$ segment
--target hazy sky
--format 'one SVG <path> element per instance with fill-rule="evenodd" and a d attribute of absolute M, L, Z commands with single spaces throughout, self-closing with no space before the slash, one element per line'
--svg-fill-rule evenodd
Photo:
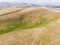
<path fill-rule="evenodd" d="M 20 2 L 19 3 L 23 2 L 32 3 L 43 4 L 60 4 L 60 0 L 0 0 L 0 2 L 18 2 L 16 3 Z"/>

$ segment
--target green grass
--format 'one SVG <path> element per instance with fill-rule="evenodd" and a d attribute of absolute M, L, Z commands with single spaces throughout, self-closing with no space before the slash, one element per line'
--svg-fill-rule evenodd
<path fill-rule="evenodd" d="M 29 26 L 28 26 L 26 22 L 22 22 L 14 25 L 6 29 L 4 29 L 0 30 L 0 36 L 2 34 L 11 32 L 17 30 L 18 28 L 22 30 L 23 28 L 23 30 L 26 29 L 36 28 L 36 27 L 45 25 L 46 24 L 50 22 L 45 18 L 44 20 L 43 18 L 41 22 L 36 24 L 37 25 Z"/>

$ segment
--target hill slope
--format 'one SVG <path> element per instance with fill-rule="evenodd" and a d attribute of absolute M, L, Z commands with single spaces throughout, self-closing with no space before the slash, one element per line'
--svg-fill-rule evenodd
<path fill-rule="evenodd" d="M 51 21 L 60 17 L 60 13 L 59 12 L 55 12 L 50 9 L 46 8 L 42 8 L 44 7 L 40 8 L 29 8 L 22 10 L 20 8 L 21 11 L 16 12 L 12 11 L 15 13 L 7 14 L 5 15 L 0 17 L 0 22 L 1 20 L 0 25 L 1 23 L 0 28 L 1 26 L 5 28 L 2 29 L 2 30 L 6 28 L 4 27 L 8 28 L 17 28 L 15 27 L 23 28 L 29 28 L 34 27 L 40 25 L 42 25 L 43 23 L 43 25 L 50 21 Z M 3 14 L 2 12 L 1 16 Z M 18 10 L 19 10 L 20 9 L 18 9 Z M 6 10 L 6 12 L 7 12 L 7 11 Z"/>
<path fill-rule="evenodd" d="M 60 37 L 59 39 L 60 35 L 59 37 L 60 33 L 58 32 L 60 32 L 59 28 L 60 30 L 59 25 L 60 27 L 60 18 L 59 20 L 60 16 L 60 12 L 57 11 L 59 10 L 54 11 L 55 9 L 54 10 L 52 9 L 41 7 L 39 8 L 31 8 L 23 9 L 20 11 L 14 13 L 7 14 L 3 16 L 0 16 L 0 38 L 0 45 L 54 45 L 52 44 L 56 45 L 60 45 L 59 41 L 60 43 Z M 9 13 L 11 11 L 7 12 Z M 3 35 L 1 35 L 1 34 L 5 34 Z M 19 8 L 18 10 L 20 10 Z"/>

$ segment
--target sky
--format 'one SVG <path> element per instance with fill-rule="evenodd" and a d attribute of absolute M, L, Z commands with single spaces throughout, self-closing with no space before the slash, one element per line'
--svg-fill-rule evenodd
<path fill-rule="evenodd" d="M 0 0 L 0 2 L 9 2 L 20 3 L 24 2 L 31 3 L 42 4 L 51 4 L 60 5 L 60 0 Z"/>

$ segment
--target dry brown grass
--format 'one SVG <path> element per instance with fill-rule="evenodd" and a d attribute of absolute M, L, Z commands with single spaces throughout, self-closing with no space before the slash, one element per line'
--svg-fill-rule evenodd
<path fill-rule="evenodd" d="M 44 8 L 42 7 L 42 8 L 39 7 L 39 8 L 27 8 L 27 9 L 19 9 L 19 8 L 8 8 L 8 9 L 5 9 L 0 12 L 4 12 L 4 13 L 11 12 L 11 9 L 12 11 L 16 11 L 16 10 L 22 10 L 18 12 L 12 13 L 12 14 L 7 14 L 7 15 L 3 16 L 0 17 L 0 20 L 1 22 L 0 23 L 2 23 L 7 26 L 6 24 L 7 24 L 8 21 L 8 25 L 10 25 L 11 21 L 12 23 L 15 23 L 15 22 L 18 23 L 21 22 L 21 21 L 25 23 L 27 23 L 28 26 L 36 25 L 35 24 L 40 23 L 43 19 L 52 20 L 56 19 L 60 17 L 60 13 L 59 12 L 54 12 L 54 11 L 52 11 L 52 9 L 49 9 L 49 8 Z M 3 13 L 2 13 L 3 14 Z M 10 23 L 9 23 L 10 22 Z M 6 23 L 6 24 L 5 23 Z M 4 26 L 3 27 L 4 27 Z"/>
<path fill-rule="evenodd" d="M 19 27 L 18 29 L 15 29 L 16 31 L 13 32 L 7 33 L 6 34 L 0 35 L 0 45 L 60 45 L 60 33 L 59 32 L 60 32 L 60 19 L 57 18 L 60 18 L 60 12 L 53 11 L 52 9 L 49 9 L 49 8 L 27 8 L 27 9 L 22 10 L 16 13 L 13 13 L 13 14 L 8 14 L 8 15 L 3 16 L 0 19 L 1 22 L 0 23 L 1 23 L 0 28 L 5 28 L 12 25 L 12 24 L 18 24 L 21 20 L 22 22 L 27 22 L 27 26 L 34 25 L 41 22 L 42 21 L 42 19 L 48 19 L 49 21 L 52 21 L 52 22 L 50 22 L 50 23 L 42 27 L 33 28 L 33 29 L 20 29 Z M 14 11 L 14 10 L 13 10 Z M 56 20 L 55 19 L 56 19 Z M 55 20 L 55 21 L 54 21 Z M 7 22 L 8 21 L 8 22 Z"/>
<path fill-rule="evenodd" d="M 12 32 L 4 35 L 0 35 L 0 45 L 60 45 L 60 30 L 59 26 L 60 28 L 60 23 L 57 21 L 60 21 L 60 19 L 59 19 L 55 21 L 50 23 L 47 25 L 43 27 L 33 28 L 35 29 L 29 29 L 18 31 Z M 19 28 L 18 30 L 20 30 Z"/>

